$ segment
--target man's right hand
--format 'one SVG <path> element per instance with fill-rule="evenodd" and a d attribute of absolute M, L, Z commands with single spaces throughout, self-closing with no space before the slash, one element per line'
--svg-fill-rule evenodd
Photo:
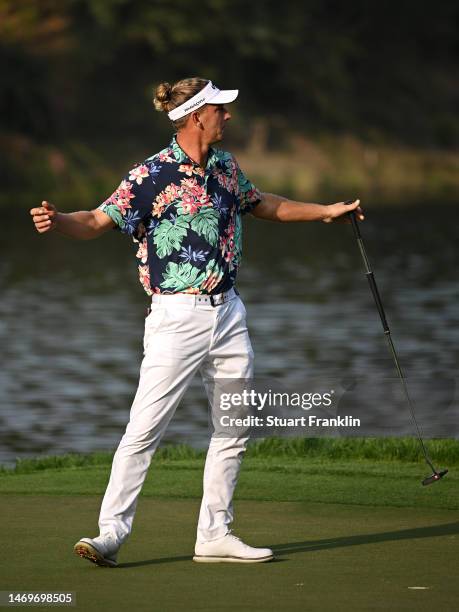
<path fill-rule="evenodd" d="M 57 218 L 58 212 L 55 206 L 44 200 L 40 208 L 34 208 L 30 210 L 36 230 L 40 233 L 44 233 L 52 230 L 56 228 L 57 222 Z"/>

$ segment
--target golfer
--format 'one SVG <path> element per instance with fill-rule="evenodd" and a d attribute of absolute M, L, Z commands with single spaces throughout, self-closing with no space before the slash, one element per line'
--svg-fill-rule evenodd
<path fill-rule="evenodd" d="M 364 217 L 358 201 L 325 205 L 292 201 L 280 196 L 261 192 L 246 178 L 233 155 L 211 146 L 222 140 L 227 122 L 231 117 L 227 105 L 236 99 L 239 90 L 220 90 L 210 81 L 200 78 L 187 78 L 174 84 L 162 83 L 156 89 L 154 104 L 156 109 L 167 113 L 175 132 L 169 145 L 130 170 L 114 193 L 96 209 L 65 214 L 46 201 L 30 211 L 38 233 L 44 233 L 54 229 L 67 236 L 83 240 L 95 238 L 113 228 L 129 235 L 134 241 L 140 281 L 151 300 L 151 309 L 145 321 L 144 352 L 138 388 L 131 408 L 129 422 L 114 457 L 109 482 L 101 505 L 98 537 L 81 539 L 73 548 L 77 554 L 99 565 L 117 566 L 117 553 L 131 532 L 137 501 L 153 455 L 181 399 L 195 374 L 199 371 L 206 385 L 219 378 L 250 379 L 253 375 L 253 354 L 246 324 L 246 312 L 235 286 L 242 250 L 242 217 L 247 213 L 264 220 L 285 222 L 346 220 L 346 213 L 355 210 L 359 219 Z M 233 518 L 232 499 L 248 437 L 224 438 L 213 435 L 210 441 L 204 470 L 203 495 L 199 516 L 194 560 L 200 562 L 264 562 L 274 558 L 271 549 L 247 546 L 230 531 Z"/>

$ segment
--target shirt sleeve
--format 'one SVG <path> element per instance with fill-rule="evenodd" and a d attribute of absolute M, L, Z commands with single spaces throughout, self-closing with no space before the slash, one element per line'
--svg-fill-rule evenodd
<path fill-rule="evenodd" d="M 115 224 L 116 229 L 133 237 L 138 239 L 140 223 L 145 224 L 152 211 L 152 204 L 154 197 L 153 188 L 153 184 L 150 179 L 148 167 L 144 165 L 138 165 L 131 170 L 123 179 L 118 187 L 111 196 L 97 207 L 110 217 Z"/>
<path fill-rule="evenodd" d="M 234 158 L 237 168 L 237 178 L 240 203 L 240 210 L 242 215 L 249 213 L 261 202 L 261 192 L 256 187 L 245 175 L 237 163 L 237 162 Z"/>

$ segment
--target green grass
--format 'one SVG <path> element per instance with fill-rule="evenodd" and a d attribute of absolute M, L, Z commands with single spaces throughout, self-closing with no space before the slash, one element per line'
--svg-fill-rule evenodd
<path fill-rule="evenodd" d="M 423 610 L 455 610 L 459 589 L 451 570 L 457 562 L 459 487 L 457 442 L 452 440 L 429 441 L 429 448 L 439 465 L 450 467 L 450 473 L 441 482 L 423 488 L 420 481 L 429 471 L 420 460 L 415 440 L 408 439 L 358 439 L 264 440 L 252 444 L 243 463 L 235 498 L 235 532 L 251 545 L 272 547 L 277 561 L 267 564 L 195 564 L 191 561 L 202 488 L 202 475 L 205 453 L 185 446 L 164 446 L 154 458 L 139 501 L 133 532 L 120 553 L 118 570 L 100 569 L 72 554 L 72 545 L 83 536 L 95 536 L 101 499 L 109 477 L 112 454 L 69 455 L 19 461 L 15 470 L 3 469 L 0 475 L 2 518 L 0 529 L 4 560 L 0 580 L 0 590 L 75 591 L 78 607 L 88 611 L 105 609 L 173 612 L 235 611 L 242 612 L 312 611 Z"/>
<path fill-rule="evenodd" d="M 419 443 L 415 437 L 398 438 L 269 438 L 251 443 L 246 454 L 246 460 L 255 459 L 291 458 L 306 459 L 322 459 L 326 461 L 359 460 L 416 462 L 422 460 Z M 95 452 L 88 454 L 68 454 L 56 456 L 47 456 L 29 459 L 19 459 L 13 469 L 0 465 L 0 474 L 22 474 L 45 470 L 78 467 L 110 465 L 113 457 L 113 452 Z M 206 450 L 198 450 L 186 445 L 168 445 L 158 449 L 155 458 L 155 462 L 202 460 L 206 455 Z M 459 466 L 459 441 L 452 439 L 433 439 L 428 442 L 429 452 L 437 461 Z"/>
<path fill-rule="evenodd" d="M 313 612 L 387 610 L 448 611 L 457 609 L 459 585 L 455 577 L 459 531 L 456 512 L 442 509 L 369 507 L 298 502 L 235 501 L 235 529 L 237 534 L 253 546 L 271 546 L 277 561 L 266 564 L 196 564 L 191 561 L 199 503 L 198 499 L 160 499 L 144 498 L 139 501 L 133 532 L 119 554 L 120 566 L 115 570 L 96 567 L 72 554 L 72 546 L 80 537 L 96 535 L 100 496 L 85 496 L 9 495 L 2 498 L 2 523 L 0 527 L 3 558 L 0 582 L 2 590 L 72 591 L 76 593 L 77 609 L 92 611 L 108 610 L 124 612 L 130 609 L 148 612 L 269 612 L 309 610 Z M 423 586 L 424 590 L 412 590 L 412 586 Z"/>
<path fill-rule="evenodd" d="M 410 437 L 402 438 L 299 438 L 295 439 L 279 438 L 268 438 L 256 443 L 249 449 L 248 456 L 253 457 L 294 457 L 298 458 L 307 457 L 322 458 L 326 460 L 375 460 L 415 462 L 421 458 L 418 439 Z M 429 452 L 439 461 L 447 462 L 451 465 L 459 465 L 459 441 L 452 439 L 433 439 L 428 442 Z"/>
<path fill-rule="evenodd" d="M 244 460 L 236 494 L 236 499 L 275 501 L 302 501 L 322 503 L 404 507 L 459 508 L 458 470 L 453 470 L 457 462 L 457 442 L 453 440 L 430 441 L 429 446 L 439 466 L 449 468 L 450 472 L 445 479 L 428 487 L 422 487 L 420 482 L 430 471 L 420 459 L 416 441 L 412 439 L 329 439 L 303 440 L 269 439 L 251 445 Z M 103 495 L 109 477 L 112 453 L 95 453 L 90 455 L 69 455 L 19 461 L 15 470 L 4 469 L 0 476 L 0 493 L 7 494 L 88 495 Z M 142 496 L 165 499 L 200 498 L 202 491 L 202 473 L 206 453 L 186 446 L 166 446 L 158 452 L 154 458 L 142 491 Z"/>

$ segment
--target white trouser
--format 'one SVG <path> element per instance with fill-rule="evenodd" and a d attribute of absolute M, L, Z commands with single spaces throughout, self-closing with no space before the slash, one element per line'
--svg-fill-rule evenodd
<path fill-rule="evenodd" d="M 131 409 L 129 422 L 114 457 L 109 483 L 102 503 L 99 520 L 100 534 L 111 533 L 121 545 L 130 534 L 138 497 L 153 455 L 180 401 L 196 372 L 200 370 L 204 382 L 220 378 L 247 379 L 253 377 L 253 353 L 246 325 L 246 311 L 241 299 L 234 294 L 233 298 L 219 306 L 201 305 L 190 295 L 187 304 L 180 300 L 184 296 L 165 296 L 160 303 L 153 303 L 151 312 L 145 321 L 144 358 L 141 365 L 139 384 Z M 233 438 L 211 437 L 204 470 L 203 493 L 196 539 L 201 542 L 223 537 L 228 531 L 233 518 L 232 500 L 242 458 L 248 437 Z"/>

